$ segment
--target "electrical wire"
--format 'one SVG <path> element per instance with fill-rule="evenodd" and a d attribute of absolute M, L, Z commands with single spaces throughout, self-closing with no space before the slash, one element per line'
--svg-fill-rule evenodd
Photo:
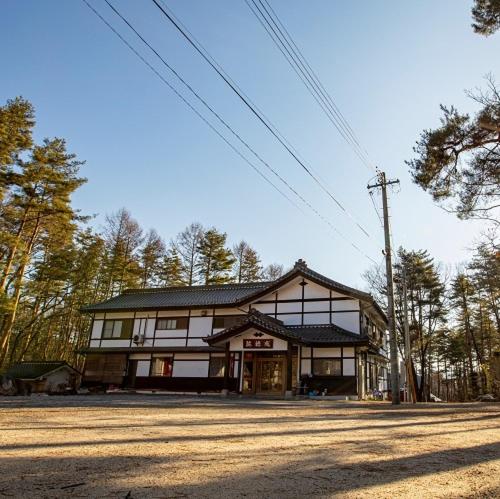
<path fill-rule="evenodd" d="M 191 87 L 168 64 L 160 55 L 114 7 L 108 0 L 104 0 L 108 5 L 134 32 L 181 81 L 211 112 L 226 127 L 268 168 L 307 206 L 336 233 L 367 259 L 374 262 L 372 258 L 360 249 L 356 244 L 352 242 L 302 196 L 282 177 L 249 146 Z M 166 80 L 97 10 L 86 0 L 82 0 L 86 5 L 135 55 L 151 70 L 201 119 L 241 157 L 263 176 L 263 174 L 255 167 L 207 120 Z M 277 190 L 283 194 L 278 188 Z"/>
<path fill-rule="evenodd" d="M 329 190 L 294 152 L 281 137 L 280 134 L 276 133 L 263 116 L 225 75 L 198 46 L 186 31 L 182 27 L 157 0 L 151 0 L 161 12 L 180 33 L 187 41 L 202 57 L 216 72 L 245 105 L 278 141 L 313 180 L 330 198 L 344 213 L 352 219 L 355 224 L 367 237 L 371 237 L 367 230 L 360 224 L 336 198 Z"/>
<path fill-rule="evenodd" d="M 255 0 L 251 0 L 253 8 L 249 0 L 245 0 L 246 4 L 307 89 L 322 109 L 329 120 L 367 168 L 375 170 L 374 166 L 370 163 L 366 149 L 362 148 L 354 131 L 331 97 L 296 43 L 267 0 L 258 0 L 260 7 Z"/>

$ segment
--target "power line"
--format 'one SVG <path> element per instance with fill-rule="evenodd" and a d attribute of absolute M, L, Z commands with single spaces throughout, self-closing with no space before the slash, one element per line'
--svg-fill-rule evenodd
<path fill-rule="evenodd" d="M 159 0 L 165 9 L 169 12 L 170 16 L 189 34 L 191 38 L 205 54 L 231 82 L 240 92 L 262 115 L 273 129 L 304 163 L 306 161 L 298 150 L 281 134 L 279 130 L 268 117 L 257 105 L 231 77 L 218 62 L 214 57 L 181 20 L 174 13 L 163 0 Z M 326 184 L 325 180 L 321 178 L 318 172 L 308 163 L 308 168 L 321 180 Z M 356 224 L 357 220 L 348 213 L 348 215 Z"/>
<path fill-rule="evenodd" d="M 86 0 L 82 0 L 98 17 L 144 64 L 165 84 L 208 126 L 241 158 L 268 183 L 284 197 L 294 206 L 302 212 L 301 208 L 269 179 L 231 143 L 186 99 L 134 48 L 96 9 L 90 4 Z"/>
<path fill-rule="evenodd" d="M 314 181 L 332 200 L 343 212 L 353 220 L 356 225 L 367 237 L 371 237 L 367 230 L 362 227 L 348 211 L 323 184 L 311 170 L 294 152 L 280 136 L 281 135 L 276 133 L 263 116 L 236 87 L 214 63 L 205 54 L 197 45 L 190 36 L 162 6 L 157 0 L 151 0 L 161 12 L 181 34 L 187 41 L 217 73 L 245 105 L 287 151 L 292 157 L 306 172 Z"/>
<path fill-rule="evenodd" d="M 354 131 L 340 110 L 336 105 L 333 99 L 327 90 L 326 90 L 318 76 L 309 63 L 293 39 L 286 27 L 281 21 L 279 17 L 274 10 L 268 0 L 263 0 L 273 15 L 279 25 L 285 33 L 288 39 L 295 49 L 299 56 L 299 60 L 305 65 L 314 78 L 313 79 L 321 89 L 324 96 L 326 96 L 342 122 L 348 130 L 350 135 L 356 144 L 360 147 L 359 141 Z M 263 3 L 259 0 L 261 4 Z"/>
<path fill-rule="evenodd" d="M 108 0 L 105 0 L 108 5 L 161 60 L 177 77 L 223 125 L 229 129 L 233 135 L 261 161 L 276 176 L 307 206 L 323 221 L 335 232 L 366 258 L 373 262 L 375 261 L 342 233 L 301 195 L 248 145 L 193 89 L 179 74 L 175 72 L 159 54 L 112 5 Z M 241 157 L 282 194 L 285 195 L 253 165 L 207 120 L 147 61 L 97 10 L 85 0 L 82 0 L 107 27 L 152 71 L 201 119 Z M 286 195 L 286 199 L 290 200 Z"/>
<path fill-rule="evenodd" d="M 299 78 L 324 112 L 329 120 L 367 168 L 374 170 L 373 166 L 365 156 L 369 156 L 361 146 L 354 131 L 335 103 L 332 97 L 327 91 L 282 22 L 267 0 L 262 1 L 258 0 L 260 7 L 255 0 L 251 0 L 254 7 L 250 4 L 249 0 L 245 0 L 246 4 Z"/>

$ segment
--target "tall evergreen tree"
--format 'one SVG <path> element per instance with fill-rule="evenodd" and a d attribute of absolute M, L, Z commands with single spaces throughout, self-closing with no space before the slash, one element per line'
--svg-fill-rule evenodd
<path fill-rule="evenodd" d="M 5 200 L 3 232 L 0 237 L 3 246 L 2 265 L 0 272 L 0 365 L 5 357 L 22 295 L 24 280 L 34 256 L 44 242 L 54 238 L 64 238 L 73 233 L 79 218 L 71 206 L 71 195 L 85 180 L 77 176 L 81 163 L 75 159 L 75 155 L 67 153 L 65 141 L 61 139 L 46 140 L 39 146 L 34 146 L 27 160 L 17 159 L 18 169 Z"/>
<path fill-rule="evenodd" d="M 236 282 L 241 283 L 255 282 L 261 280 L 262 276 L 262 266 L 258 254 L 247 242 L 242 240 L 237 244 L 233 246 L 233 254 L 235 261 L 233 271 L 234 278 Z"/>
<path fill-rule="evenodd" d="M 174 248 L 170 248 L 164 256 L 162 268 L 160 274 L 160 281 L 161 285 L 166 287 L 175 286 L 182 286 L 187 284 L 183 279 L 183 268 L 181 259 L 177 252 Z"/>
<path fill-rule="evenodd" d="M 20 97 L 7 101 L 6 106 L 0 106 L 0 202 L 3 198 L 4 190 L 13 180 L 15 176 L 14 168 L 17 164 L 21 153 L 31 149 L 33 144 L 32 137 L 32 133 L 35 122 L 34 119 L 34 109 L 31 103 Z"/>
<path fill-rule="evenodd" d="M 472 11 L 474 22 L 472 26 L 477 33 L 487 36 L 491 35 L 500 29 L 500 0 L 475 0 L 475 2 Z"/>
<path fill-rule="evenodd" d="M 225 247 L 227 237 L 225 233 L 218 232 L 214 227 L 205 231 L 198 245 L 198 250 L 200 257 L 196 267 L 200 281 L 205 285 L 214 284 L 222 284 L 231 282 L 232 278 L 230 273 L 235 260 L 230 249 Z"/>
<path fill-rule="evenodd" d="M 146 235 L 143 246 L 140 250 L 140 259 L 142 276 L 141 280 L 142 287 L 151 287 L 157 285 L 160 280 L 160 274 L 162 270 L 162 266 L 165 255 L 166 248 L 162 239 L 154 229 L 151 229 Z"/>

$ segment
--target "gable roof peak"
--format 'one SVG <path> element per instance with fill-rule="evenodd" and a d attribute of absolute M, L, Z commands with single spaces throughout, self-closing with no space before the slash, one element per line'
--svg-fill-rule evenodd
<path fill-rule="evenodd" d="M 300 259 L 296 261 L 294 265 L 294 270 L 306 270 L 308 267 L 306 261 L 302 259 Z"/>

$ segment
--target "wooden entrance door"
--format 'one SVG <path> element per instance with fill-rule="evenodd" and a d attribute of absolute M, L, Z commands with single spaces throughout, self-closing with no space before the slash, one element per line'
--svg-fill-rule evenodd
<path fill-rule="evenodd" d="M 283 358 L 257 358 L 256 383 L 256 393 L 273 394 L 283 393 L 285 385 L 285 363 Z"/>

